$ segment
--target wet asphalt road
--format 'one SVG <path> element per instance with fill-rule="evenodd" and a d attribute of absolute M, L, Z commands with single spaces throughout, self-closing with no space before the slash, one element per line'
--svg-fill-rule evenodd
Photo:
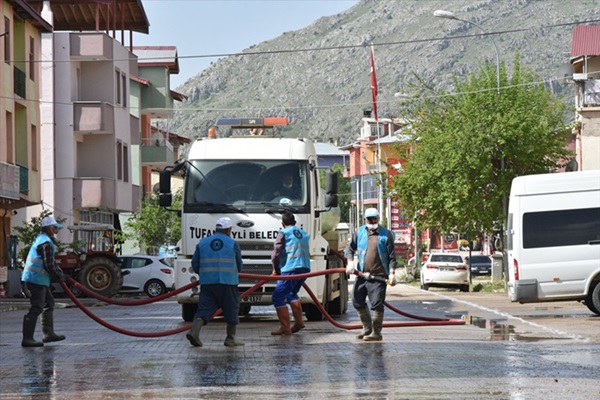
<path fill-rule="evenodd" d="M 56 332 L 68 336 L 64 341 L 26 349 L 20 347 L 23 306 L 3 307 L 0 313 L 0 399 L 205 399 L 319 399 L 323 398 L 402 399 L 600 399 L 600 317 L 594 316 L 585 307 L 575 302 L 520 305 L 508 302 L 505 294 L 461 293 L 440 289 L 425 292 L 410 286 L 398 285 L 388 291 L 388 303 L 406 312 L 432 317 L 465 317 L 467 324 L 460 326 L 436 326 L 385 328 L 383 342 L 367 343 L 354 339 L 357 332 L 340 329 L 327 322 L 308 322 L 305 330 L 291 336 L 275 337 L 268 332 L 278 327 L 273 307 L 254 307 L 238 328 L 238 335 L 247 345 L 236 348 L 224 348 L 225 324 L 218 318 L 202 330 L 203 348 L 193 348 L 185 338 L 185 333 L 155 338 L 132 337 L 108 330 L 91 319 L 64 298 L 58 302 L 69 306 L 55 311 Z M 161 332 L 184 326 L 177 303 L 170 301 L 135 307 L 98 304 L 87 298 L 91 311 L 111 324 L 130 331 Z M 357 315 L 351 307 L 346 315 L 337 319 L 340 323 L 358 323 Z M 408 320 L 386 309 L 386 321 Z M 36 339 L 41 340 L 39 323 Z"/>

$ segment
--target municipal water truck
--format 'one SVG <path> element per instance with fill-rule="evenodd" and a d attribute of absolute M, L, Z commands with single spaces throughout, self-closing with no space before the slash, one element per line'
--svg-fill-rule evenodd
<path fill-rule="evenodd" d="M 310 234 L 311 272 L 344 267 L 343 257 L 338 251 L 338 238 L 335 230 L 340 217 L 335 212 L 337 205 L 337 174 L 327 170 L 327 187 L 325 192 L 320 188 L 320 177 L 315 148 L 311 141 L 301 138 L 282 138 L 265 135 L 265 131 L 288 124 L 286 118 L 265 118 L 261 119 L 218 119 L 216 126 L 247 131 L 250 135 L 221 138 L 216 138 L 213 130 L 208 138 L 198 139 L 191 145 L 187 158 L 162 171 L 160 177 L 160 205 L 166 207 L 171 205 L 171 177 L 179 173 L 184 179 L 181 215 L 182 219 L 182 236 L 179 253 L 175 263 L 175 287 L 179 288 L 199 280 L 191 267 L 191 259 L 199 240 L 214 233 L 216 221 L 222 217 L 229 217 L 233 222 L 232 237 L 240 245 L 244 264 L 242 273 L 271 275 L 272 268 L 270 259 L 275 239 L 281 227 L 281 213 L 288 210 L 295 215 L 297 225 Z M 305 282 L 329 314 L 338 315 L 346 312 L 348 305 L 348 282 L 344 272 L 311 277 Z M 248 314 L 252 305 L 269 305 L 276 281 L 271 281 L 241 300 L 240 315 Z M 196 309 L 200 287 L 196 286 L 176 296 L 182 307 L 182 316 L 185 321 L 192 321 Z M 304 289 L 298 294 L 308 321 L 318 321 L 324 317 Z M 283 176 L 291 174 L 296 190 L 294 195 L 281 195 L 276 188 Z M 239 286 L 240 294 L 255 285 L 259 280 L 241 278 Z"/>

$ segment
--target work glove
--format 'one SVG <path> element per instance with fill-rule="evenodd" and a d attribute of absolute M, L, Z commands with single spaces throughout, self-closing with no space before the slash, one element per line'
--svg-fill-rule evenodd
<path fill-rule="evenodd" d="M 395 286 L 397 282 L 395 272 L 391 272 L 389 275 L 388 280 L 388 284 L 391 286 Z"/>
<path fill-rule="evenodd" d="M 346 270 L 346 274 L 348 275 L 352 275 L 355 271 L 354 260 L 352 259 L 348 259 L 347 261 Z"/>

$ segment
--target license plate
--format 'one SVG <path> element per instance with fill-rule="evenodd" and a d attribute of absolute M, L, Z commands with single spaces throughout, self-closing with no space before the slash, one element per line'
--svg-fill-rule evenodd
<path fill-rule="evenodd" d="M 247 296 L 242 299 L 241 298 L 241 302 L 247 302 L 252 303 L 261 302 L 261 296 L 257 295 L 249 295 L 251 296 Z"/>
<path fill-rule="evenodd" d="M 450 271 L 454 269 L 450 267 L 449 267 L 440 267 L 439 270 L 442 271 Z"/>

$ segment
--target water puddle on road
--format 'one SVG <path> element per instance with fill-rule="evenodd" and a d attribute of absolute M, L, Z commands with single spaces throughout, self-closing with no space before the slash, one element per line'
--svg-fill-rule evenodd
<path fill-rule="evenodd" d="M 470 315 L 463 315 L 459 318 L 465 320 L 466 324 L 489 330 L 490 334 L 490 341 L 511 341 L 534 342 L 549 340 L 565 339 L 567 338 L 553 337 L 546 337 L 526 335 L 531 332 L 519 332 L 514 325 L 503 323 L 507 320 L 495 320 L 482 318 Z"/>

